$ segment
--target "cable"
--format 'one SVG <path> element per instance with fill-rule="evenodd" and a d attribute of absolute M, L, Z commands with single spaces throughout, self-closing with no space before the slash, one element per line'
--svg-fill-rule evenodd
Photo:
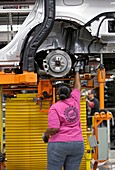
<path fill-rule="evenodd" d="M 99 32 L 102 24 L 105 19 L 109 18 L 111 17 L 107 16 L 103 18 L 100 23 L 98 27 L 97 33 L 95 39 L 91 40 L 91 41 L 88 46 L 88 52 L 90 55 L 90 48 L 94 41 L 97 41 L 98 42 L 100 38 L 99 37 Z M 112 17 L 110 18 L 115 18 L 113 17 Z"/>
<path fill-rule="evenodd" d="M 99 36 L 99 32 L 102 24 L 105 19 L 107 19 L 107 17 L 104 17 L 101 21 L 98 28 L 96 37 L 98 38 Z"/>
<path fill-rule="evenodd" d="M 91 41 L 88 46 L 88 52 L 90 55 L 90 48 L 94 41 L 98 41 L 97 36 L 95 39 L 91 40 Z"/>
<path fill-rule="evenodd" d="M 98 42 L 99 40 L 99 33 L 101 26 L 103 22 L 107 17 L 104 17 L 101 21 L 98 27 L 97 33 L 95 39 L 91 40 L 91 41 L 88 46 L 88 52 L 90 55 L 90 48 L 94 41 Z"/>

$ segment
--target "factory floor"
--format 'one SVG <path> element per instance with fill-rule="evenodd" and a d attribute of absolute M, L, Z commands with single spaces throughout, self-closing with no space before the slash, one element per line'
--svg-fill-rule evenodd
<path fill-rule="evenodd" d="M 99 164 L 97 168 L 97 170 L 115 170 L 115 150 L 110 150 L 109 153 L 109 160 L 107 161 L 103 164 Z M 93 170 L 93 164 L 91 164 L 91 170 Z"/>

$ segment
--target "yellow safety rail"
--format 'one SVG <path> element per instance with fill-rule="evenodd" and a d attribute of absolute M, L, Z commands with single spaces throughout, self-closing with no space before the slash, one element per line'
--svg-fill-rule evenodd
<path fill-rule="evenodd" d="M 84 140 L 85 148 L 85 150 L 83 158 L 81 163 L 80 170 L 90 170 L 90 166 L 91 154 L 90 153 L 86 153 L 88 152 L 86 151 L 90 149 L 88 139 L 87 132 L 87 128 L 86 113 L 86 100 L 83 96 L 83 98 L 81 98 L 80 107 L 80 116 L 82 128 L 82 132 Z"/>
<path fill-rule="evenodd" d="M 45 130 L 47 126 L 47 113 L 42 113 L 39 111 L 39 107 L 33 100 L 34 97 L 36 97 L 36 94 L 20 94 L 16 97 L 18 98 L 7 99 L 6 106 L 6 155 L 8 162 L 7 160 L 6 169 L 9 170 L 41 170 L 46 168 L 46 143 L 45 145 L 41 139 L 42 135 L 42 134 Z"/>
<path fill-rule="evenodd" d="M 3 150 L 3 120 L 2 107 L 2 86 L 0 86 L 0 151 L 2 154 Z"/>

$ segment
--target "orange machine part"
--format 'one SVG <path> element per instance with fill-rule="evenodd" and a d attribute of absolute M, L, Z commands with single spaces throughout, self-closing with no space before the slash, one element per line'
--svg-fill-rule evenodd
<path fill-rule="evenodd" d="M 94 118 L 94 133 L 96 137 L 97 142 L 98 140 L 98 125 L 100 125 L 101 124 L 103 120 L 110 120 L 112 117 L 112 113 L 110 112 L 104 113 L 106 112 L 102 112 L 100 113 L 95 113 Z M 98 160 L 98 147 L 95 148 L 95 153 L 93 155 L 94 160 L 98 161 L 96 162 L 100 162 L 102 161 Z"/>
<path fill-rule="evenodd" d="M 100 101 L 99 99 L 100 103 L 100 109 L 104 109 L 104 86 L 106 74 L 105 73 L 105 69 L 102 70 L 98 69 L 98 75 L 99 89 L 99 95 L 100 93 L 99 97 Z"/>
<path fill-rule="evenodd" d="M 49 108 L 51 106 L 53 99 L 53 95 L 55 93 L 55 91 L 54 91 L 50 80 L 46 79 L 41 79 L 40 81 L 39 79 L 38 90 L 38 103 L 40 107 L 41 112 L 46 112 L 49 110 L 45 110 L 42 108 L 42 104 L 43 100 L 47 101 L 49 104 Z M 43 94 L 43 92 L 47 92 L 47 93 L 49 97 L 47 97 L 45 98 Z M 53 92 L 53 93 L 52 95 L 52 90 Z"/>
<path fill-rule="evenodd" d="M 44 80 L 39 80 L 38 89 L 38 98 L 41 97 L 43 97 L 43 92 L 45 91 L 49 94 L 47 95 L 52 95 L 52 85 L 50 81 L 51 80 L 46 79 Z"/>
<path fill-rule="evenodd" d="M 37 74 L 33 72 L 30 72 L 24 71 L 23 74 L 20 74 L 19 77 L 20 82 L 31 84 L 32 83 L 37 84 Z"/>
<path fill-rule="evenodd" d="M 33 84 L 37 83 L 37 74 L 36 74 L 33 72 L 23 72 L 23 74 L 8 73 L 0 72 L 0 84 L 31 84 L 35 83 Z"/>
<path fill-rule="evenodd" d="M 106 74 L 105 75 L 105 71 L 104 67 L 103 69 L 98 68 L 98 75 L 99 91 L 99 97 L 100 105 L 100 109 L 104 109 L 104 86 Z M 106 114 L 106 117 L 103 113 L 99 115 L 95 114 L 97 115 L 94 115 L 94 133 L 96 137 L 97 142 L 98 140 L 98 125 L 102 123 L 103 120 L 107 120 L 110 119 Z M 94 160 L 96 160 L 94 164 L 93 170 L 96 170 L 97 168 L 98 161 L 99 162 L 101 162 L 101 160 L 98 160 L 98 147 L 95 148 L 95 153 L 93 155 Z"/>
<path fill-rule="evenodd" d="M 88 80 L 88 87 L 93 87 L 94 85 L 94 80 L 92 79 L 90 80 Z"/>
<path fill-rule="evenodd" d="M 4 170 L 4 162 L 2 163 L 0 163 L 0 170 Z"/>

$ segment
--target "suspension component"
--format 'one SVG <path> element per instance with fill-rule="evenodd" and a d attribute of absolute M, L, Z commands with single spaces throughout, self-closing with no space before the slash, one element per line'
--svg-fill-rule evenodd
<path fill-rule="evenodd" d="M 48 54 L 43 62 L 43 65 L 44 69 L 47 73 L 48 74 L 54 77 L 62 77 L 68 74 L 71 68 L 72 64 L 72 62 L 70 56 L 65 52 L 61 50 L 56 50 L 54 51 L 53 51 Z"/>

